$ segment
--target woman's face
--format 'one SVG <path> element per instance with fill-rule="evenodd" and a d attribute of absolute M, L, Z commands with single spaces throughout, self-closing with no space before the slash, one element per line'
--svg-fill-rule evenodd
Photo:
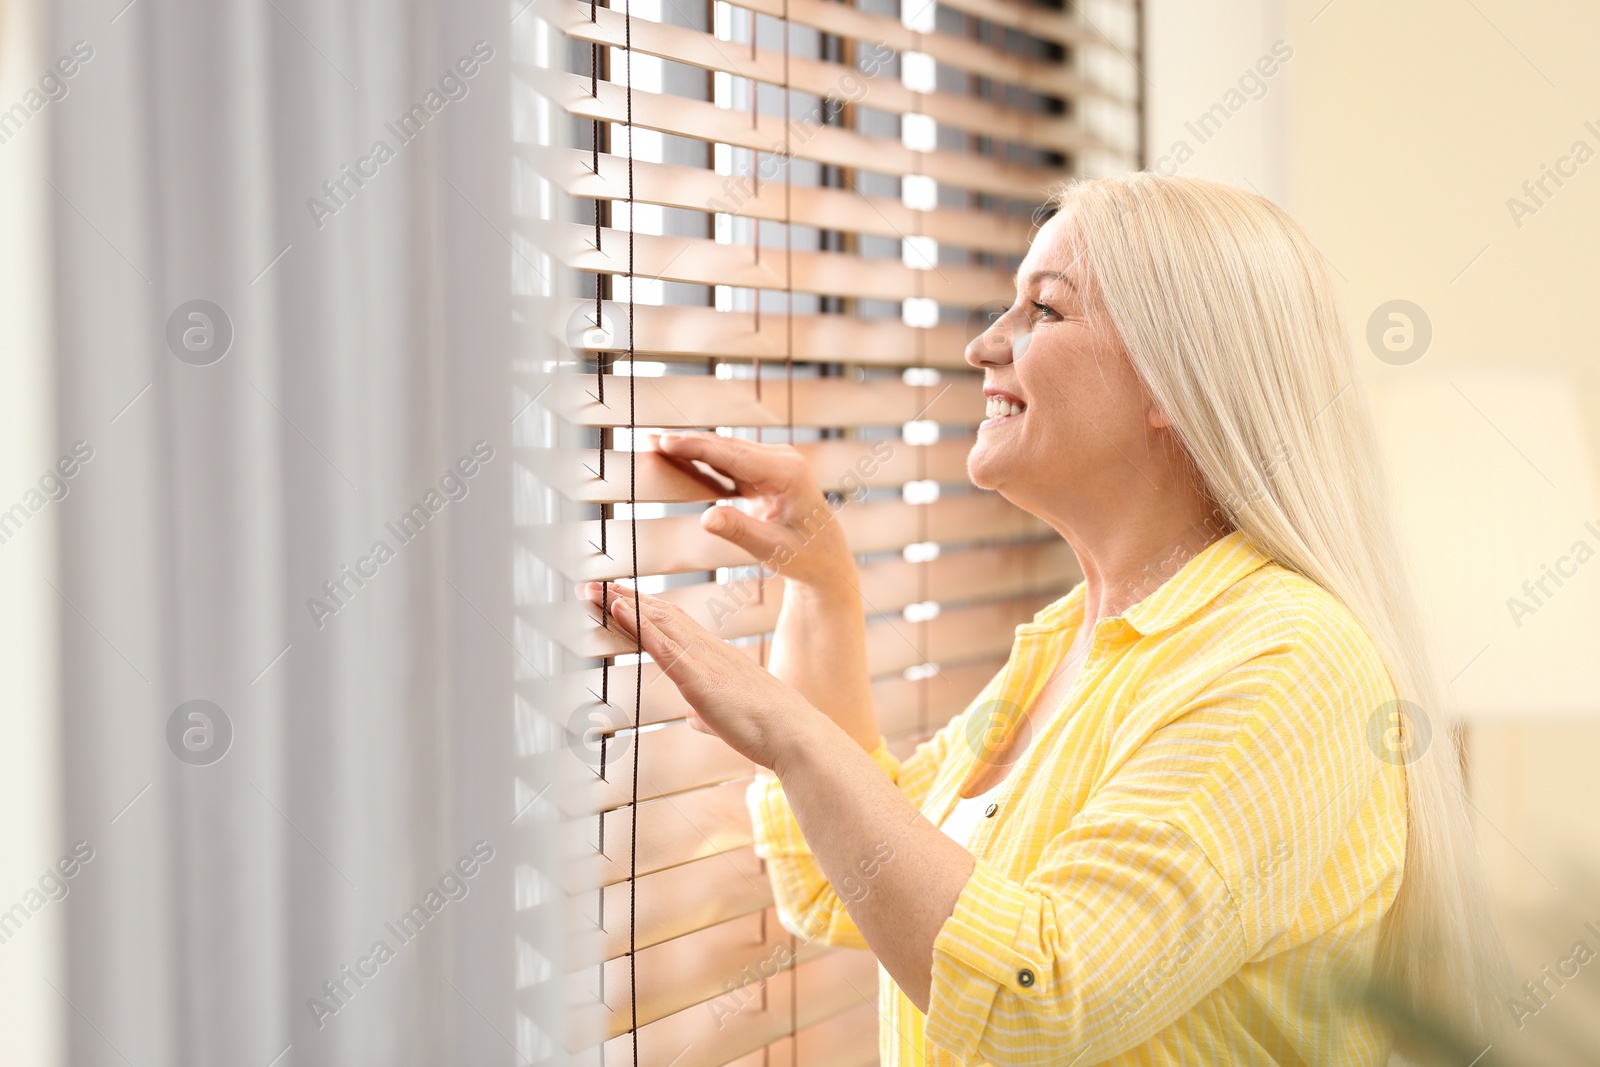
<path fill-rule="evenodd" d="M 1136 377 L 1124 348 L 1104 310 L 1072 228 L 1069 209 L 1054 216 L 1039 231 L 1018 271 L 1016 297 L 1011 307 L 966 349 L 967 362 L 985 371 L 984 390 L 988 408 L 967 462 L 970 479 L 979 487 L 996 490 L 1015 503 L 1047 518 L 1068 496 L 1079 498 L 1079 507 L 1105 499 L 1145 470 L 1166 463 L 1157 432 L 1167 424 Z"/>

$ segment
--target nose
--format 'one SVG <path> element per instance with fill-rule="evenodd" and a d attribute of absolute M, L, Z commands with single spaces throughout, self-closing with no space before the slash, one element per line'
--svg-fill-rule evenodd
<path fill-rule="evenodd" d="M 978 368 L 1008 364 L 1013 361 L 1012 338 L 1013 327 L 1008 313 L 1004 310 L 993 316 L 993 321 L 967 345 L 964 358 L 971 365 Z"/>

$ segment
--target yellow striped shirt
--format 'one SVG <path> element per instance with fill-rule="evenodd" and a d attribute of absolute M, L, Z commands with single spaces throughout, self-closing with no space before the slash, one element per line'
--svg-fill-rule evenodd
<path fill-rule="evenodd" d="M 1404 771 L 1383 743 L 1396 691 L 1367 631 L 1328 592 L 1267 558 L 1235 530 L 1207 547 L 1123 615 L 1098 620 L 1079 678 L 1061 709 L 1034 718 L 1036 734 L 1003 783 L 995 815 L 981 820 L 968 845 L 977 865 L 935 941 L 929 1012 L 921 1013 L 879 966 L 879 1046 L 883 1065 L 1014 1065 L 1383 1064 L 1393 1039 L 1387 1024 L 1347 999 L 1372 972 L 1378 926 L 1399 888 L 1405 847 Z M 1071 643 L 1083 619 L 1083 583 L 1016 629 L 1009 662 L 964 711 L 900 762 L 881 740 L 872 756 L 911 802 L 936 825 L 952 807 L 998 708 L 1026 708 Z M 747 792 L 758 854 L 767 860 L 781 921 L 799 936 L 857 948 L 868 947 L 806 845 L 777 779 L 762 775 Z"/>

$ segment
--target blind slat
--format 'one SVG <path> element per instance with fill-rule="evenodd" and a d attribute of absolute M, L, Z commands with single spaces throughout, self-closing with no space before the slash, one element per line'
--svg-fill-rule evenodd
<path fill-rule="evenodd" d="M 868 105 L 883 112 L 924 114 L 949 127 L 1065 152 L 1089 149 L 1114 150 L 1078 124 L 1050 113 L 1025 112 L 971 97 L 939 92 L 915 93 L 886 73 L 868 74 L 852 66 L 791 54 L 786 72 L 783 53 L 728 41 L 698 31 L 640 19 L 633 22 L 632 43 L 637 52 L 779 86 L 787 72 L 789 88 L 822 97 L 832 97 Z M 602 8 L 591 22 L 586 9 L 568 10 L 563 28 L 570 38 L 620 48 L 624 38 L 624 15 Z"/>
<path fill-rule="evenodd" d="M 638 796 L 641 801 L 743 778 L 754 773 L 754 767 L 715 737 L 693 730 L 679 719 L 645 736 L 637 754 L 640 763 Z M 913 682 L 900 678 L 886 679 L 905 688 L 898 699 L 878 698 L 876 685 L 874 705 L 882 732 L 891 738 L 920 729 L 920 718 L 940 725 L 965 707 L 972 694 L 988 681 L 1004 661 L 985 660 L 975 665 L 957 665 L 943 669 L 938 676 Z M 590 779 L 584 788 L 559 798 L 560 807 L 571 816 L 620 808 L 631 802 L 633 739 L 624 733 L 621 741 L 607 741 L 605 778 L 599 777 L 601 753 L 597 741 L 572 755 L 581 760 Z M 596 734 L 606 724 L 617 725 L 616 709 L 595 704 L 582 710 L 595 714 Z"/>
<path fill-rule="evenodd" d="M 1026 252 L 1032 221 L 952 208 L 912 209 L 897 198 L 868 197 L 857 190 L 806 186 L 786 186 L 780 181 L 759 181 L 747 176 L 720 175 L 708 169 L 635 160 L 633 180 L 634 197 L 638 202 L 773 221 L 825 219 L 830 230 L 894 238 L 912 235 L 931 237 L 943 246 L 1019 256 Z M 590 153 L 572 149 L 559 173 L 547 176 L 560 183 L 569 195 L 606 201 L 627 200 L 628 187 L 627 159 L 601 152 L 597 173 Z"/>
<path fill-rule="evenodd" d="M 657 452 L 606 451 L 605 480 L 600 479 L 597 453 L 567 449 L 529 450 L 528 460 L 543 482 L 570 500 L 591 503 L 629 501 L 630 462 L 637 461 L 633 499 L 638 502 L 697 502 L 721 499 L 727 494 L 706 485 Z M 969 435 L 942 437 L 930 445 L 908 445 L 899 440 L 798 442 L 794 447 L 806 458 L 822 490 L 853 493 L 865 488 L 894 487 L 919 478 L 948 483 L 966 482 L 966 459 L 974 439 Z"/>
<path fill-rule="evenodd" d="M 798 1064 L 809 1067 L 871 1067 L 879 1062 L 877 1008 L 872 1003 L 847 1010 L 825 1021 L 799 1031 L 792 1040 L 797 1043 L 796 1058 Z M 780 1057 L 773 1062 L 788 1062 Z"/>
<path fill-rule="evenodd" d="M 940 64 L 1046 95 L 1084 100 L 1115 96 L 1083 77 L 1073 67 L 1057 62 L 1032 59 L 970 39 L 943 33 L 921 33 L 905 25 L 899 18 L 872 14 L 829 0 L 741 0 L 739 6 L 781 19 L 786 15 L 792 23 L 870 43 L 881 42 L 900 52 L 915 51 L 932 55 Z"/>
<path fill-rule="evenodd" d="M 932 679 L 905 680 L 898 671 L 874 679 L 875 705 L 885 717 L 885 733 L 892 715 L 887 709 L 899 707 L 899 701 L 927 700 L 930 708 L 938 707 L 950 688 L 969 683 L 974 693 L 999 665 L 989 668 L 987 674 L 962 674 L 965 669 L 976 671 L 992 661 L 992 653 L 959 649 L 939 660 L 939 674 Z M 529 703 L 571 710 L 600 697 L 603 684 L 599 668 L 565 673 L 552 684 L 523 682 L 522 692 Z M 688 709 L 675 687 L 661 677 L 658 667 L 646 661 L 643 668 L 642 688 L 644 696 L 643 726 L 682 719 Z M 617 722 L 631 722 L 635 713 L 633 699 L 638 668 L 630 665 L 607 667 L 608 696 Z M 750 646 L 736 646 L 754 659 L 757 650 Z"/>
<path fill-rule="evenodd" d="M 743 799 L 747 780 L 739 780 L 638 803 L 638 850 L 632 853 L 632 805 L 605 812 L 580 827 L 571 844 L 579 873 L 573 891 L 581 890 L 597 866 L 599 885 L 627 879 L 630 868 L 644 874 L 751 844 L 751 827 Z M 946 613 L 915 628 L 875 624 L 867 629 L 868 660 L 894 671 L 929 659 L 936 661 L 957 650 L 992 656 L 1009 647 L 1013 626 L 1026 621 L 1049 600 L 1037 597 L 993 603 Z M 921 629 L 914 640 L 911 629 Z"/>
<path fill-rule="evenodd" d="M 632 797 L 632 767 L 636 754 L 639 762 L 638 795 L 640 802 L 742 778 L 748 778 L 754 771 L 753 765 L 716 737 L 696 731 L 681 719 L 643 735 L 635 753 L 632 732 L 607 740 L 606 779 L 599 778 L 599 745 L 584 746 L 581 757 L 594 776 L 583 793 L 557 801 L 573 813 L 608 811 L 626 806 Z M 600 722 L 610 721 L 609 709 L 598 705 L 593 709 Z M 619 756 L 612 752 L 625 745 Z"/>
<path fill-rule="evenodd" d="M 867 1067 L 878 1064 L 876 1005 L 862 1004 L 802 1029 L 791 1037 L 786 1037 L 730 1062 L 726 1067 L 772 1067 L 794 1063 L 800 1067 Z"/>
<path fill-rule="evenodd" d="M 914 603 L 931 601 L 949 604 L 982 598 L 1063 589 L 1078 572 L 1069 546 L 1058 538 L 1036 542 L 944 552 L 933 561 L 911 563 L 902 558 L 876 560 L 859 566 L 859 592 L 869 614 L 897 613 Z M 782 577 L 750 578 L 734 584 L 711 582 L 670 589 L 656 596 L 683 609 L 690 618 L 723 639 L 745 638 L 773 630 L 784 594 Z M 630 654 L 635 643 L 615 629 L 598 627 L 598 609 L 589 602 L 561 604 L 549 616 L 550 635 L 575 654 L 589 658 Z"/>
<path fill-rule="evenodd" d="M 711 1021 L 724 1021 L 736 1013 L 749 997 L 759 997 L 759 991 L 746 989 L 753 975 L 769 978 L 797 963 L 802 964 L 833 951 L 819 941 L 791 946 L 792 939 L 771 909 L 700 930 L 602 965 L 607 1038 L 627 1032 L 632 1027 L 630 967 L 637 967 L 637 1020 L 641 1026 L 698 1005 Z"/>
<path fill-rule="evenodd" d="M 1032 36 L 1069 46 L 1093 42 L 1104 38 L 1081 13 L 1070 14 L 1058 8 L 1014 0 L 939 0 L 942 5 L 1001 26 L 1022 31 Z"/>
<path fill-rule="evenodd" d="M 900 674 L 882 677 L 872 682 L 873 704 L 880 730 L 887 737 L 895 737 L 921 730 L 924 723 L 939 727 L 966 708 L 972 698 L 1006 664 L 1005 656 L 991 656 L 968 662 L 948 662 L 940 664 L 937 673 L 927 677 L 909 679 Z"/>
<path fill-rule="evenodd" d="M 790 151 L 795 158 L 894 176 L 925 174 L 943 185 L 1018 199 L 1036 199 L 1042 189 L 1060 176 L 1059 170 L 1021 166 L 990 157 L 945 150 L 913 151 L 898 141 L 820 124 L 820 116 L 791 115 L 793 125 L 786 140 L 783 116 L 737 112 L 709 103 L 636 90 L 633 95 L 633 121 L 640 128 L 769 153 Z M 604 81 L 598 84 L 598 94 L 592 93 L 589 79 L 574 75 L 561 82 L 563 107 L 574 116 L 614 123 L 626 122 L 627 106 L 625 88 Z"/>
<path fill-rule="evenodd" d="M 636 524 L 639 536 L 638 555 L 640 573 L 660 575 L 755 564 L 756 560 L 741 548 L 702 529 L 696 515 L 660 518 L 596 520 L 527 530 L 522 534 L 538 557 L 573 582 L 614 580 L 631 575 L 633 532 Z M 943 497 L 923 506 L 894 501 L 848 505 L 836 512 L 849 542 L 857 552 L 893 551 L 917 540 L 917 518 L 925 517 L 931 529 L 962 540 L 1017 539 L 1049 536 L 1048 524 L 993 494 L 971 492 Z M 600 521 L 607 522 L 606 555 L 601 553 Z M 919 516 L 915 508 L 926 508 L 925 515 Z"/>
<path fill-rule="evenodd" d="M 896 301 L 923 296 L 953 307 L 972 308 L 1009 297 L 1014 289 L 1009 274 L 992 268 L 937 264 L 924 268 L 909 267 L 899 260 L 870 259 L 846 253 L 787 250 L 781 246 L 765 248 L 759 256 L 749 255 L 749 250 L 719 243 L 713 239 L 636 233 L 632 235 L 631 264 L 637 277 L 700 284 L 821 294 L 848 294 L 858 298 Z M 600 247 L 595 248 L 594 228 L 571 223 L 566 265 L 586 273 L 627 274 L 630 263 L 630 243 L 627 231 L 603 229 Z"/>
<path fill-rule="evenodd" d="M 670 1064 L 674 1067 L 715 1067 L 770 1044 L 792 1031 L 803 1029 L 876 998 L 877 963 L 868 953 L 840 950 L 779 974 L 766 983 L 766 997 L 718 1023 L 706 1008 L 700 1004 L 638 1029 L 640 1064 Z M 604 1067 L 631 1067 L 633 1060 L 633 1035 L 622 1035 L 605 1042 Z M 791 982 L 796 984 L 797 1017 L 790 1014 Z"/>
<path fill-rule="evenodd" d="M 751 829 L 744 801 L 745 781 L 735 781 L 667 798 L 643 801 L 638 806 L 638 844 L 635 869 L 640 875 L 751 845 Z M 573 843 L 580 857 L 599 856 L 602 885 L 623 881 L 629 876 L 633 836 L 631 806 L 604 813 L 581 827 L 580 841 Z"/>
<path fill-rule="evenodd" d="M 759 400 L 754 380 L 675 375 L 635 378 L 631 398 L 637 426 L 669 428 L 746 427 L 782 428 L 792 421 L 795 426 L 857 427 L 895 425 L 918 419 L 950 424 L 974 425 L 984 417 L 981 379 L 973 375 L 953 376 L 935 386 L 914 386 L 883 377 L 862 382 L 834 378 L 763 381 Z M 551 384 L 547 406 L 575 426 L 627 427 L 630 404 L 629 383 L 617 376 L 609 380 L 604 405 L 597 400 L 593 378 L 564 375 Z"/>
<path fill-rule="evenodd" d="M 925 622 L 913 625 L 902 622 L 872 624 L 867 629 L 867 658 L 872 674 L 887 674 L 928 662 L 941 663 L 961 657 L 975 658 L 1002 654 L 1010 649 L 1015 626 L 1030 621 L 1033 615 L 1055 598 L 1048 595 L 1037 595 L 954 609 Z"/>
<path fill-rule="evenodd" d="M 746 359 L 782 360 L 788 354 L 797 362 L 846 360 L 863 365 L 970 369 L 963 355 L 971 325 L 946 323 L 927 328 L 909 328 L 899 319 L 866 319 L 840 315 L 762 315 L 758 321 L 753 312 L 719 311 L 708 307 L 635 305 L 633 312 L 634 349 L 642 357 L 685 360 Z M 628 350 L 628 305 L 604 300 L 601 309 L 602 322 L 609 325 L 609 333 L 579 338 L 580 332 L 594 323 L 595 305 L 593 299 L 570 303 L 565 321 L 576 346 L 592 351 L 618 352 Z M 545 309 L 529 306 L 525 310 L 544 322 Z M 554 400 L 545 406 L 560 413 L 564 409 Z M 545 387 L 542 376 L 534 390 Z"/>
<path fill-rule="evenodd" d="M 737 849 L 640 877 L 635 902 L 634 947 L 643 948 L 765 908 L 773 903 L 771 886 L 761 861 L 751 848 Z M 603 959 L 611 959 L 628 952 L 629 889 L 626 882 L 591 890 L 596 903 L 590 906 L 609 917 L 606 929 L 601 932 Z"/>

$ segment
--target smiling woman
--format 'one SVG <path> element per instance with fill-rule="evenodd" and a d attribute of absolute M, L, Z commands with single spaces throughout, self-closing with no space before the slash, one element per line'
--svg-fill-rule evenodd
<path fill-rule="evenodd" d="M 1397 1039 L 1390 1009 L 1442 1020 L 1485 1043 L 1496 1038 L 1505 970 L 1464 810 L 1456 745 L 1427 742 L 1395 709 L 1436 709 L 1438 690 L 1396 553 L 1369 418 L 1330 281 L 1305 233 L 1270 201 L 1216 182 L 1142 174 L 1068 184 L 1022 262 L 1015 302 L 966 352 L 983 372 L 990 409 L 967 458 L 971 480 L 1045 521 L 1071 546 L 1085 580 L 1018 627 L 1008 660 L 973 702 L 902 760 L 882 741 L 869 694 L 859 574 L 837 523 L 802 536 L 791 523 L 821 496 L 794 449 L 691 434 L 661 442 L 672 463 L 704 462 L 732 479 L 754 513 L 708 509 L 701 524 L 776 568 L 786 585 L 768 670 L 707 632 L 676 606 L 620 586 L 585 586 L 680 689 L 691 722 L 763 768 L 746 797 L 782 923 L 800 936 L 873 950 L 880 964 L 880 1053 L 883 1064 L 1385 1063 Z M 953 810 L 989 789 L 995 792 L 969 835 L 940 832 Z M 864 893 L 841 891 L 861 860 L 883 848 L 893 854 Z M 1438 1051 L 1404 1040 L 1400 1052 L 1425 1061 Z"/>

